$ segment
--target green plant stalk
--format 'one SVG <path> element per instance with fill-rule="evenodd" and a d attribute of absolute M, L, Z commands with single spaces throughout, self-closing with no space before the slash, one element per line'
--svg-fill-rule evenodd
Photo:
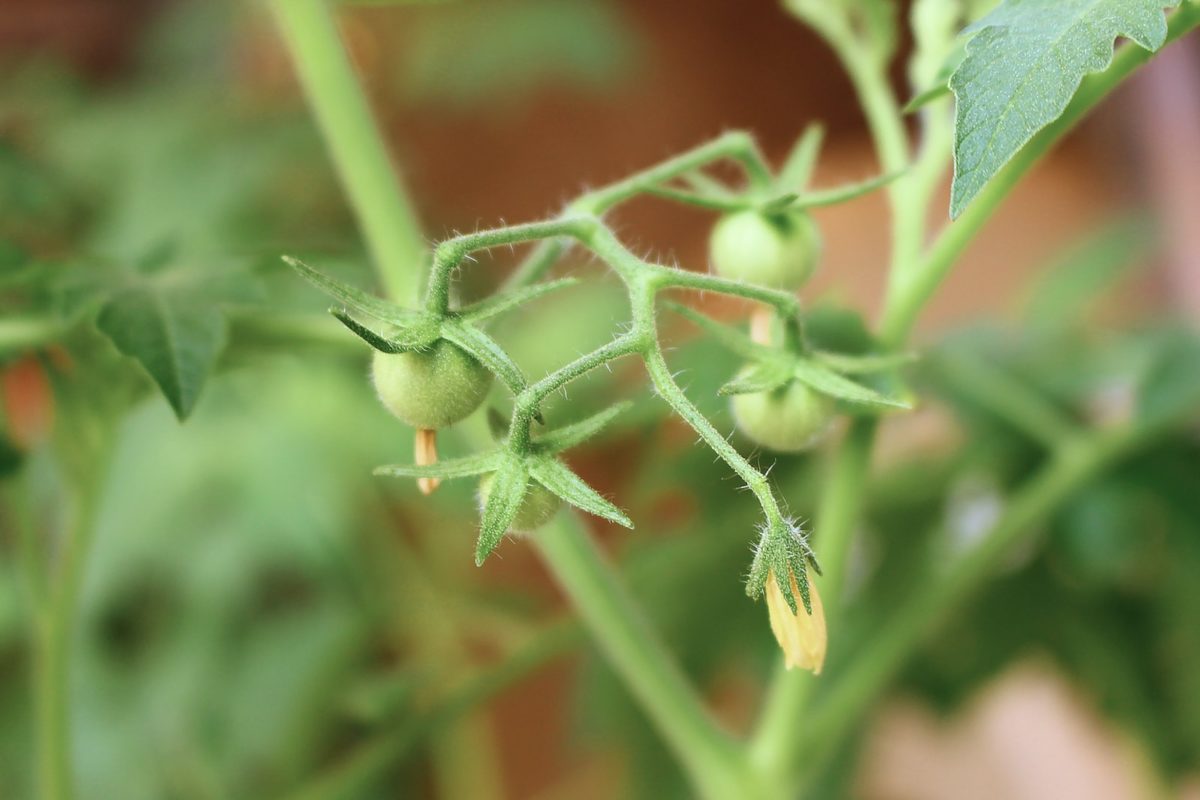
<path fill-rule="evenodd" d="M 1104 470 L 1126 458 L 1170 429 L 1169 425 L 1159 424 L 1151 426 L 1127 427 L 1101 431 L 1061 446 L 1046 465 L 1015 494 L 991 530 L 975 548 L 955 562 L 944 576 L 920 586 L 912 598 L 893 615 L 818 704 L 809 719 L 802 745 L 810 764 L 830 754 L 923 639 L 953 614 L 980 584 L 1002 565 L 1002 557 L 1017 545 L 1035 538 L 1041 532 L 1038 526 L 1066 500 Z"/>
<path fill-rule="evenodd" d="M 360 87 L 340 37 L 331 5 L 325 0 L 272 0 L 271 6 L 308 101 L 314 113 L 352 209 L 361 226 L 367 246 L 387 295 L 397 302 L 414 305 L 419 295 L 425 247 L 414 207 L 403 188 L 399 172 L 377 130 L 366 98 Z M 441 766 L 443 788 L 460 794 L 471 785 L 452 777 L 462 771 L 455 765 L 466 754 L 465 745 L 476 754 L 477 766 L 494 761 L 483 729 L 469 719 L 458 730 L 444 732 L 436 747 L 435 761 Z"/>
<path fill-rule="evenodd" d="M 606 186 L 586 193 L 567 206 L 562 216 L 601 216 L 622 203 L 642 193 L 649 192 L 676 178 L 689 178 L 701 180 L 699 170 L 719 161 L 731 159 L 743 168 L 752 189 L 765 190 L 770 184 L 770 171 L 754 139 L 744 132 L 734 131 L 722 135 L 647 169 Z M 504 285 L 509 289 L 527 285 L 539 279 L 554 265 L 566 248 L 563 236 L 543 240 L 514 271 Z"/>
<path fill-rule="evenodd" d="M 751 800 L 764 796 L 735 742 L 720 731 L 660 644 L 646 620 L 598 549 L 573 518 L 561 516 L 534 535 L 534 539 L 564 593 L 569 597 L 609 661 L 660 730 L 702 797 L 717 800 L 736 798 Z"/>
<path fill-rule="evenodd" d="M 270 4 L 291 55 L 306 96 L 318 122 L 355 215 L 364 229 L 365 240 L 389 296 L 403 302 L 414 303 L 419 293 L 424 243 L 413 206 L 401 186 L 399 173 L 376 129 L 367 100 L 355 77 L 351 63 L 339 36 L 333 11 L 328 0 L 271 0 Z"/>
<path fill-rule="evenodd" d="M 95 512 L 98 499 L 98 485 L 77 490 L 70 520 L 56 559 L 51 562 L 51 570 L 34 617 L 34 644 L 33 683 L 35 718 L 38 792 L 42 800 L 70 800 L 74 795 L 71 752 L 70 683 L 72 656 L 79 594 L 93 537 Z"/>

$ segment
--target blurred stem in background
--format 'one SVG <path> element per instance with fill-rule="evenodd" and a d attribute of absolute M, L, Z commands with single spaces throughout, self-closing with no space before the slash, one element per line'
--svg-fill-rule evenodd
<path fill-rule="evenodd" d="M 423 271 L 425 246 L 415 208 L 404 190 L 397 166 L 387 152 L 386 144 L 376 131 L 368 104 L 340 38 L 330 3 L 323 0 L 276 0 L 271 4 L 302 84 L 357 219 L 363 228 L 364 238 L 388 296 L 401 303 L 416 303 Z"/>
<path fill-rule="evenodd" d="M 97 510 L 107 470 L 106 447 L 94 448 L 87 446 L 97 440 L 71 442 L 80 451 L 74 454 L 86 464 L 81 468 L 63 470 L 68 482 L 66 512 L 60 537 L 39 533 L 35 515 L 29 507 L 30 486 L 17 484 L 14 502 L 21 541 L 22 567 L 27 576 L 33 623 L 33 702 L 35 723 L 36 787 L 42 800 L 70 800 L 74 795 L 71 710 L 72 665 L 81 590 L 93 541 Z M 61 419 L 59 425 L 69 426 L 74 420 Z M 71 414 L 69 408 L 59 414 Z"/>

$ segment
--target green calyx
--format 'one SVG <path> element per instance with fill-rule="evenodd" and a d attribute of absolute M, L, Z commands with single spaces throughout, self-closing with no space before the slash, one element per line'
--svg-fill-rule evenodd
<path fill-rule="evenodd" d="M 530 534 L 550 521 L 562 506 L 562 499 L 540 484 L 534 482 L 526 486 L 524 494 L 508 528 L 509 533 Z M 479 505 L 481 511 L 487 508 L 496 474 L 490 473 L 483 476 L 480 481 L 477 494 Z"/>
<path fill-rule="evenodd" d="M 782 518 L 763 526 L 746 581 L 746 594 L 755 600 L 762 596 L 767 581 L 772 576 L 792 611 L 796 614 L 801 604 L 810 614 L 812 609 L 807 570 L 809 566 L 820 576 L 821 569 L 808 542 L 807 535 L 794 520 Z M 789 574 L 795 577 L 801 598 L 796 598 L 789 579 Z"/>
<path fill-rule="evenodd" d="M 478 496 L 481 513 L 481 525 L 476 550 L 476 562 L 481 565 L 508 532 L 529 533 L 544 525 L 565 502 L 584 511 L 629 528 L 634 527 L 627 515 L 593 489 L 558 457 L 563 451 L 576 446 L 598 433 L 629 405 L 622 403 L 575 424 L 548 432 L 532 440 L 527 447 L 514 449 L 511 437 L 491 451 L 428 465 L 390 465 L 377 468 L 375 474 L 395 477 L 448 479 L 481 476 Z"/>

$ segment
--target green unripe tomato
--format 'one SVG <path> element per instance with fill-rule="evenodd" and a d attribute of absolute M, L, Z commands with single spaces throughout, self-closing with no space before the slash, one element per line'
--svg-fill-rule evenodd
<path fill-rule="evenodd" d="M 744 210 L 725 215 L 714 226 L 710 239 L 710 258 L 717 275 L 774 289 L 793 291 L 805 284 L 815 271 L 822 249 L 821 237 L 815 222 L 803 211 L 787 211 L 769 215 L 753 210 Z"/>
<path fill-rule="evenodd" d="M 493 376 L 477 359 L 456 345 L 446 340 L 438 340 L 429 350 L 392 354 L 376 351 L 372 363 L 373 382 L 381 402 L 389 411 L 406 424 L 419 429 L 439 429 L 462 420 L 482 404 L 492 384 Z"/>
<path fill-rule="evenodd" d="M 562 506 L 562 500 L 537 482 L 531 482 L 527 487 L 519 509 L 510 526 L 510 531 L 514 533 L 529 534 L 549 522 Z M 486 505 L 494 478 L 494 473 L 488 473 L 481 478 L 478 490 L 478 499 L 481 510 Z"/>
<path fill-rule="evenodd" d="M 835 412 L 833 400 L 797 381 L 793 381 L 786 386 L 771 392 L 735 395 L 732 400 L 732 411 L 738 427 L 746 437 L 762 447 L 779 452 L 800 452 L 817 444 L 831 428 Z"/>

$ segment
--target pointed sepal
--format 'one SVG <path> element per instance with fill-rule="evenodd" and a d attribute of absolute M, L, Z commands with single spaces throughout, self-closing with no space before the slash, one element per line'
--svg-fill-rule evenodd
<path fill-rule="evenodd" d="M 847 378 L 827 367 L 815 361 L 802 359 L 794 362 L 792 368 L 795 379 L 821 393 L 845 402 L 874 406 L 904 409 L 911 409 L 911 403 L 886 396 L 875 390 Z"/>
<path fill-rule="evenodd" d="M 687 306 L 669 301 L 665 306 L 695 324 L 713 337 L 718 343 L 734 354 L 752 360 L 759 360 L 766 354 L 774 352 L 769 348 L 756 343 L 744 332 L 715 320 Z"/>
<path fill-rule="evenodd" d="M 594 515 L 631 529 L 635 527 L 627 515 L 597 492 L 559 460 L 547 457 L 531 460 L 530 473 L 537 482 L 569 504 Z"/>
<path fill-rule="evenodd" d="M 769 392 L 784 388 L 792 379 L 792 367 L 786 359 L 774 359 L 757 363 L 732 380 L 723 385 L 717 393 L 721 396 L 730 396 L 744 394 L 753 394 Z"/>
<path fill-rule="evenodd" d="M 575 285 L 579 282 L 576 278 L 567 277 L 560 279 L 536 284 L 511 291 L 498 293 L 463 308 L 455 313 L 466 322 L 478 323 L 505 313 L 511 310 L 555 291 Z"/>
<path fill-rule="evenodd" d="M 528 488 L 529 480 L 529 470 L 524 460 L 511 454 L 506 454 L 495 471 L 482 512 L 481 526 L 477 542 L 475 557 L 476 565 L 481 566 L 507 533 L 518 513 Z"/>
<path fill-rule="evenodd" d="M 320 271 L 293 257 L 283 255 L 283 260 L 313 285 L 328 296 L 340 302 L 346 307 L 378 320 L 398 325 L 403 325 L 412 320 L 416 312 L 402 308 L 336 279 Z"/>
<path fill-rule="evenodd" d="M 811 614 L 812 606 L 807 570 L 810 566 L 819 576 L 821 570 L 807 539 L 807 535 L 796 522 L 783 518 L 778 518 L 765 524 L 762 528 L 746 583 L 747 596 L 756 599 L 762 596 L 768 580 L 773 580 L 794 614 L 801 604 Z M 800 596 L 798 601 L 788 575 L 794 576 Z"/>
<path fill-rule="evenodd" d="M 554 455 L 577 446 L 597 435 L 617 417 L 632 407 L 633 403 L 629 401 L 622 401 L 598 413 L 578 422 L 549 432 L 537 438 L 535 444 L 538 452 L 550 455 Z"/>
<path fill-rule="evenodd" d="M 409 465 L 403 464 L 379 466 L 373 472 L 376 476 L 449 479 L 477 476 L 495 471 L 503 464 L 504 456 L 500 450 L 442 461 L 427 465 Z"/>

